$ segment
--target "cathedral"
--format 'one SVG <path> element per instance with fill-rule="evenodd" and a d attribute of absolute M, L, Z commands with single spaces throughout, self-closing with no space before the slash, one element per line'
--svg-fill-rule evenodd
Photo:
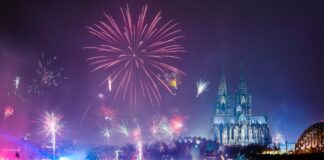
<path fill-rule="evenodd" d="M 266 116 L 253 116 L 251 108 L 251 96 L 247 89 L 246 79 L 243 73 L 243 69 L 241 69 L 240 81 L 234 98 L 234 103 L 232 103 L 231 98 L 228 92 L 226 82 L 224 71 L 222 71 L 217 96 L 216 103 L 213 109 L 212 121 L 210 133 L 210 138 L 217 141 L 219 144 L 224 146 L 229 145 L 237 145 L 244 146 L 250 144 L 254 144 L 267 145 L 271 143 L 271 139 Z"/>

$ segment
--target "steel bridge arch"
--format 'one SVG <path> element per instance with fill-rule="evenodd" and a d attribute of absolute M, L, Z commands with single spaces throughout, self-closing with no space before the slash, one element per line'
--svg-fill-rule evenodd
<path fill-rule="evenodd" d="M 298 139 L 298 140 L 295 146 L 295 152 L 298 153 L 315 153 L 324 152 L 324 121 L 321 121 L 310 126 L 304 131 Z"/>

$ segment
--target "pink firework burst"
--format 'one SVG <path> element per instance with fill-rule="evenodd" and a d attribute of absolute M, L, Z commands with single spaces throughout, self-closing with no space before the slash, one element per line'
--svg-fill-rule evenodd
<path fill-rule="evenodd" d="M 174 134 L 179 135 L 183 129 L 184 125 L 185 117 L 178 114 L 174 114 L 170 119 L 169 123 L 170 127 Z"/>
<path fill-rule="evenodd" d="M 103 107 L 102 105 L 99 109 L 99 113 L 103 116 L 105 120 L 110 120 L 114 119 L 117 113 L 116 112 L 113 108 L 103 105 Z"/>
<path fill-rule="evenodd" d="M 93 47 L 86 47 L 97 50 L 100 54 L 89 58 L 90 65 L 94 66 L 93 71 L 104 70 L 108 72 L 107 77 L 104 82 L 115 86 L 110 88 L 114 88 L 115 98 L 120 97 L 124 99 L 129 99 L 131 104 L 136 104 L 138 97 L 148 98 L 152 104 L 161 102 L 161 95 L 159 89 L 159 84 L 172 93 L 172 88 L 158 75 L 162 73 L 169 72 L 175 73 L 182 76 L 185 73 L 170 64 L 171 60 L 180 59 L 180 54 L 186 51 L 181 45 L 177 43 L 177 40 L 183 37 L 181 30 L 177 29 L 177 24 L 171 20 L 166 23 L 161 23 L 161 12 L 158 12 L 149 22 L 147 19 L 147 5 L 143 7 L 137 18 L 132 15 L 127 4 L 126 9 L 121 7 L 122 23 L 118 23 L 112 16 L 105 14 L 105 21 L 101 21 L 88 28 L 90 33 L 101 39 L 103 43 Z"/>
<path fill-rule="evenodd" d="M 13 106 L 10 105 L 4 108 L 4 118 L 6 119 L 12 116 L 14 112 L 14 110 Z"/>

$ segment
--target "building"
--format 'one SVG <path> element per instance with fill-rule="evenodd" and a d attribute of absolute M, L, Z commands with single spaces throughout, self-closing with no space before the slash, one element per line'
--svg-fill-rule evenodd
<path fill-rule="evenodd" d="M 321 121 L 310 126 L 306 129 L 298 139 L 297 144 L 296 142 L 295 149 L 296 153 L 324 153 L 324 121 Z"/>
<path fill-rule="evenodd" d="M 228 92 L 227 87 L 224 71 L 222 71 L 217 96 L 216 104 L 213 109 L 213 114 L 210 134 L 210 138 L 217 141 L 221 145 L 239 145 L 244 146 L 250 144 L 257 144 L 266 145 L 271 143 L 271 139 L 266 116 L 252 116 L 251 102 L 252 98 L 248 91 L 246 81 L 245 75 L 243 74 L 243 70 L 241 67 L 241 72 L 239 84 L 234 99 L 234 103 L 232 103 L 230 95 Z"/>

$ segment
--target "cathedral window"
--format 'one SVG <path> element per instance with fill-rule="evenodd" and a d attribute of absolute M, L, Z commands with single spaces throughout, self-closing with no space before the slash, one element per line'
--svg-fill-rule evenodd
<path fill-rule="evenodd" d="M 246 99 L 243 95 L 241 98 L 241 102 L 242 104 L 246 103 Z"/>
<path fill-rule="evenodd" d="M 237 111 L 240 112 L 241 112 L 241 106 L 239 104 L 237 107 Z"/>
<path fill-rule="evenodd" d="M 226 100 L 224 96 L 222 96 L 221 99 L 221 103 L 224 104 L 226 103 Z"/>

